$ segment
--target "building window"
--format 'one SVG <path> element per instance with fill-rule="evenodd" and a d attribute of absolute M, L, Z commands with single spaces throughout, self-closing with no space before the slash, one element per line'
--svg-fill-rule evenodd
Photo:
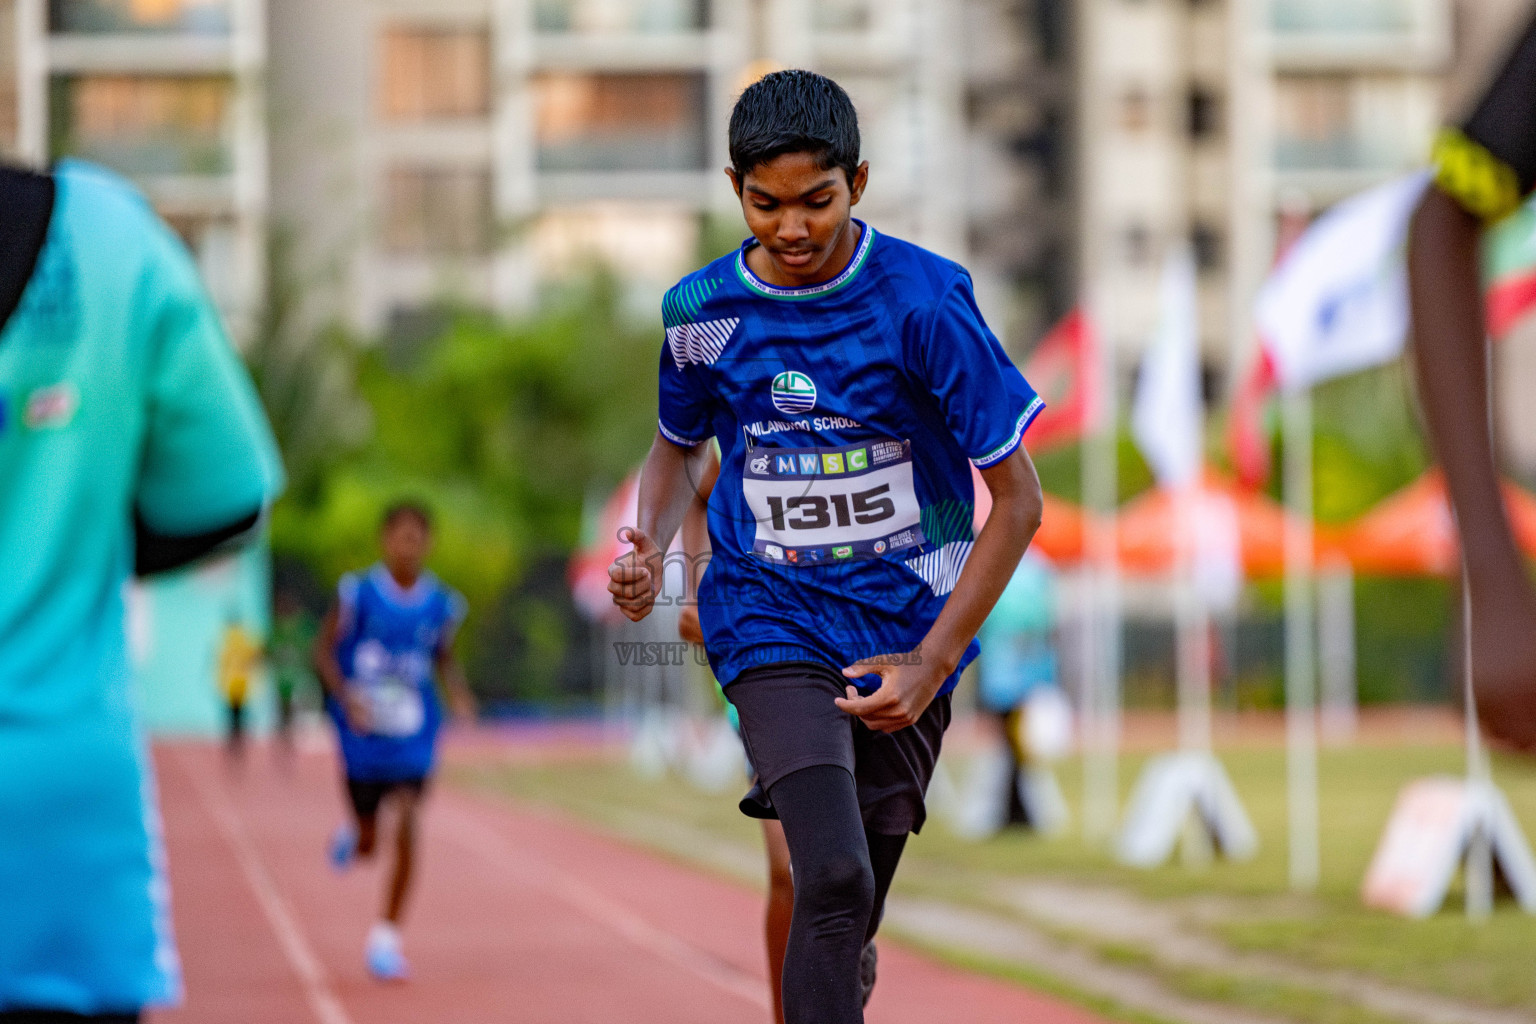
<path fill-rule="evenodd" d="M 1151 231 L 1145 224 L 1133 223 L 1124 228 L 1121 234 L 1121 242 L 1125 263 L 1133 267 L 1145 267 L 1153 261 L 1153 240 Z"/>
<path fill-rule="evenodd" d="M 1208 140 L 1217 134 L 1219 130 L 1220 102 L 1216 94 L 1205 87 L 1196 86 L 1190 89 L 1187 100 L 1188 128 L 1191 139 L 1198 141 Z"/>
<path fill-rule="evenodd" d="M 1190 239 L 1191 249 L 1196 266 L 1199 271 L 1208 273 L 1220 270 L 1222 263 L 1222 235 L 1219 229 L 1207 223 L 1197 223 L 1191 228 Z"/>
<path fill-rule="evenodd" d="M 708 27 L 708 0 L 633 0 L 617 4 L 609 0 L 535 0 L 534 7 L 535 26 L 538 31 L 563 33 L 664 32 L 698 31 Z"/>
<path fill-rule="evenodd" d="M 483 29 L 453 29 L 393 27 L 383 33 L 380 64 L 382 117 L 391 122 L 416 122 L 437 119 L 485 117 L 489 112 L 491 92 L 491 60 L 489 34 Z"/>
<path fill-rule="evenodd" d="M 85 75 L 55 78 L 50 89 L 51 151 L 54 157 L 75 156 L 99 162 L 131 176 L 227 174 L 233 169 L 228 112 L 233 88 L 227 78 L 216 76 Z"/>
<path fill-rule="evenodd" d="M 386 175 L 383 203 L 383 244 L 386 251 L 400 255 L 476 256 L 490 253 L 495 242 L 494 217 L 490 172 L 479 168 L 395 168 Z"/>
<path fill-rule="evenodd" d="M 820 0 L 812 6 L 812 23 L 815 30 L 854 32 L 868 31 L 872 27 L 873 19 L 870 0 Z"/>
<path fill-rule="evenodd" d="M 706 157 L 704 76 L 690 73 L 628 74 L 553 73 L 540 76 L 535 81 L 537 165 L 543 171 L 678 171 L 703 169 Z"/>
<path fill-rule="evenodd" d="M 1275 158 L 1281 170 L 1346 169 L 1389 170 L 1410 167 L 1421 161 L 1439 115 L 1437 93 L 1416 83 L 1389 78 L 1355 78 L 1322 74 L 1287 76 L 1278 83 L 1275 95 Z"/>
<path fill-rule="evenodd" d="M 1146 131 L 1152 124 L 1152 98 L 1146 90 L 1139 86 L 1133 86 L 1122 92 L 1117 103 L 1117 119 L 1120 129 L 1126 132 L 1135 133 Z"/>
<path fill-rule="evenodd" d="M 227 34 L 231 29 L 230 0 L 49 0 L 49 24 L 51 31 L 63 33 L 179 32 L 215 34 Z"/>

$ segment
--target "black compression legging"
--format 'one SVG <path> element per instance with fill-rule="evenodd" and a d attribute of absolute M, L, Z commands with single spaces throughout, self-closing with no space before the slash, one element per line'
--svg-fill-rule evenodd
<path fill-rule="evenodd" d="M 907 837 L 867 832 L 862 823 L 854 780 L 844 768 L 821 764 L 796 771 L 773 785 L 768 795 L 783 824 L 794 873 L 794 914 L 783 969 L 783 1000 L 785 1024 L 861 1024 L 863 1018 L 859 966 L 860 950 L 874 934 Z"/>

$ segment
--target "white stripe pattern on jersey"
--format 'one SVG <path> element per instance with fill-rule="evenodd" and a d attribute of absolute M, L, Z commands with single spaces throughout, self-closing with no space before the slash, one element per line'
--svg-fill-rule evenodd
<path fill-rule="evenodd" d="M 903 563 L 926 582 L 936 596 L 948 595 L 956 585 L 973 546 L 971 541 L 957 542 L 944 545 L 935 550 L 907 560 Z"/>
<path fill-rule="evenodd" d="M 740 318 L 727 318 L 697 323 L 687 323 L 665 329 L 666 339 L 673 359 L 678 369 L 682 369 L 687 363 L 712 364 L 718 359 L 727 343 L 740 323 Z"/>

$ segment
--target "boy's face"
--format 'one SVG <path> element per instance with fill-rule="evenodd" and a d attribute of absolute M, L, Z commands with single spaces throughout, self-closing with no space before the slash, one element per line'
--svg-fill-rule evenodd
<path fill-rule="evenodd" d="M 413 516 L 403 515 L 384 527 L 381 535 L 384 563 L 394 576 L 412 578 L 420 574 L 431 543 L 430 531 Z"/>
<path fill-rule="evenodd" d="M 843 168 L 822 169 L 814 154 L 793 151 L 759 164 L 740 177 L 732 167 L 726 170 L 741 201 L 746 224 L 760 244 L 778 281 L 769 282 L 794 287 L 820 283 L 838 274 L 853 254 L 855 239 L 850 229 L 851 209 L 860 200 L 867 181 L 868 162 L 860 163 L 851 182 Z"/>

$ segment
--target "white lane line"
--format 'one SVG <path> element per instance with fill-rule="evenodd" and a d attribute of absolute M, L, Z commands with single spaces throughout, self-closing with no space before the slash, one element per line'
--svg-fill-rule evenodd
<path fill-rule="evenodd" d="M 183 772 L 191 777 L 204 807 L 233 851 L 247 883 L 262 910 L 290 965 L 301 982 L 307 1000 L 319 1024 L 354 1024 L 336 995 L 318 958 L 313 952 L 288 904 L 279 891 L 227 795 L 187 761 L 188 755 L 182 753 L 179 758 Z"/>
<path fill-rule="evenodd" d="M 480 856 L 522 884 L 554 896 L 643 951 L 674 964 L 763 1011 L 772 1009 L 764 981 L 720 959 L 716 954 L 656 926 L 573 875 L 545 861 L 510 849 L 505 838 L 470 818 L 462 808 L 441 802 L 437 821 L 448 827 L 449 834 L 464 848 Z"/>

